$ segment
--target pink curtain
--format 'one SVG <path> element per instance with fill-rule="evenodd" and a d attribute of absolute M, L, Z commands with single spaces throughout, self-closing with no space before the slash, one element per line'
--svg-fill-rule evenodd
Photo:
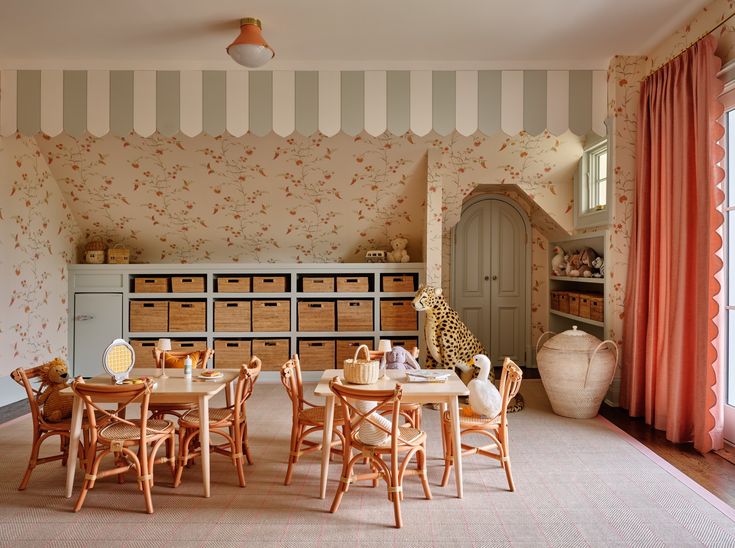
<path fill-rule="evenodd" d="M 708 35 L 642 82 L 638 123 L 637 164 L 634 216 L 628 270 L 623 339 L 624 346 L 621 403 L 632 416 L 642 416 L 672 442 L 693 442 L 696 449 L 704 453 L 722 446 L 722 400 L 720 393 L 719 310 L 721 261 L 720 257 L 722 216 L 719 211 L 722 195 L 718 187 L 724 172 L 716 165 L 724 153 L 717 143 L 723 132 L 719 119 L 723 110 L 718 98 L 723 86 L 716 76 L 721 64 L 715 53 L 717 39 Z"/>

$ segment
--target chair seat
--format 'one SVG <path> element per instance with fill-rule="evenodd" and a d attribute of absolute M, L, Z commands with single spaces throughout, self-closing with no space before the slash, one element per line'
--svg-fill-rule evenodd
<path fill-rule="evenodd" d="M 498 415 L 495 417 L 488 417 L 480 415 L 466 415 L 465 409 L 470 409 L 467 407 L 460 407 L 459 419 L 460 427 L 473 428 L 471 427 L 484 428 L 493 427 L 499 424 L 502 416 Z M 444 421 L 451 423 L 451 415 L 447 410 L 443 417 Z"/>
<path fill-rule="evenodd" d="M 325 420 L 325 408 L 321 405 L 316 407 L 310 407 L 303 410 L 299 413 L 299 421 L 306 422 L 313 424 L 323 424 Z M 334 413 L 334 423 L 337 424 L 344 421 L 343 409 L 335 406 Z"/>
<path fill-rule="evenodd" d="M 140 419 L 133 419 L 132 425 L 120 422 L 116 422 L 105 427 L 99 433 L 100 439 L 104 441 L 113 441 L 136 440 L 140 440 Z M 174 431 L 174 425 L 171 421 L 165 420 L 147 420 L 147 427 L 148 437 L 151 437 L 162 434 L 168 434 Z"/>
<path fill-rule="evenodd" d="M 148 409 L 152 412 L 161 411 L 172 410 L 174 411 L 179 410 L 183 410 L 194 409 L 198 407 L 198 403 L 190 403 L 168 404 L 151 404 Z"/>
<path fill-rule="evenodd" d="M 232 409 L 224 408 L 209 408 L 209 424 L 213 424 L 228 420 L 233 420 L 233 413 Z M 198 407 L 187 412 L 183 415 L 179 422 L 179 426 L 198 428 L 200 424 L 199 410 Z"/>
<path fill-rule="evenodd" d="M 407 426 L 402 426 L 399 428 L 398 443 L 399 450 L 403 446 L 406 448 L 422 444 L 426 437 L 426 433 L 420 430 Z M 389 451 L 391 450 L 391 441 L 390 436 L 387 436 L 384 442 L 378 445 L 373 445 L 363 442 L 360 438 L 360 428 L 353 435 L 353 441 L 356 448 L 371 448 Z"/>

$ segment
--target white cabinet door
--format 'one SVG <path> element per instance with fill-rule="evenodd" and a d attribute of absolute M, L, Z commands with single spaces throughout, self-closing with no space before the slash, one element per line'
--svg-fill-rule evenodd
<path fill-rule="evenodd" d="M 123 332 L 123 320 L 122 295 L 115 293 L 77 293 L 74 300 L 74 376 L 81 375 L 87 377 L 103 373 L 102 360 L 104 351 L 115 338 L 122 338 Z"/>

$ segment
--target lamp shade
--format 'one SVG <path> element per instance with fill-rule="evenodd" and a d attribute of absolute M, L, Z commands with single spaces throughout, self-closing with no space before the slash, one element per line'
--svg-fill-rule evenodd
<path fill-rule="evenodd" d="M 275 54 L 274 50 L 270 47 L 264 39 L 261 32 L 261 21 L 255 18 L 243 18 L 240 23 L 241 27 L 239 36 L 227 48 L 227 52 L 236 63 L 251 68 L 259 67 L 263 65 L 273 58 Z"/>
<path fill-rule="evenodd" d="M 390 352 L 392 349 L 391 341 L 389 340 L 379 340 L 378 349 L 379 352 Z"/>
<path fill-rule="evenodd" d="M 170 351 L 172 348 L 171 343 L 171 339 L 167 338 L 163 338 L 159 339 L 156 346 L 158 350 L 165 351 Z"/>

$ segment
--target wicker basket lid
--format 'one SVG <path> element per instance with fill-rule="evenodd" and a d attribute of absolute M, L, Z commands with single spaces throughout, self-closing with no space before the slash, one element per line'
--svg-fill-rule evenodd
<path fill-rule="evenodd" d="M 602 341 L 595 336 L 581 330 L 575 325 L 571 330 L 567 330 L 552 337 L 542 345 L 542 349 L 558 350 L 568 352 L 592 352 Z"/>
<path fill-rule="evenodd" d="M 101 239 L 95 239 L 86 244 L 85 251 L 103 251 L 106 249 L 106 245 L 104 243 Z"/>

